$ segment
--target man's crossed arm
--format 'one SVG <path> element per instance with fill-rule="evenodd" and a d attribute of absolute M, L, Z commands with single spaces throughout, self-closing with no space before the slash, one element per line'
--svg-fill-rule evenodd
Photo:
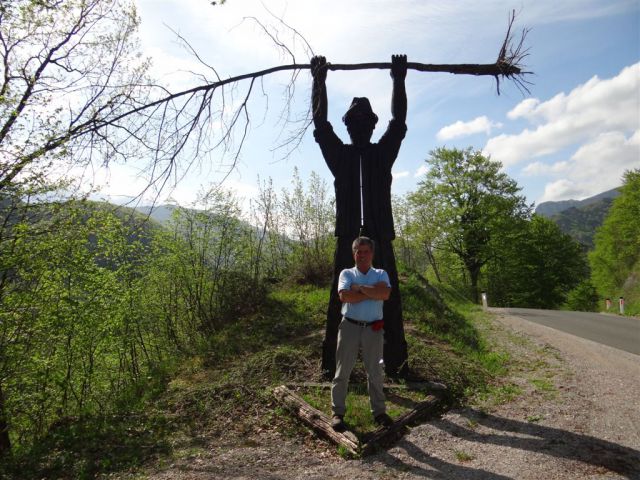
<path fill-rule="evenodd" d="M 365 300 L 380 300 L 384 301 L 389 299 L 391 288 L 384 282 L 382 281 L 372 285 L 352 284 L 350 290 L 341 290 L 339 293 L 340 300 L 344 303 L 358 303 Z"/>

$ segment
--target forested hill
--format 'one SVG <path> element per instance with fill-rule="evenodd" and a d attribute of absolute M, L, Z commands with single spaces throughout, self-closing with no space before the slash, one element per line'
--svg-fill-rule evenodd
<path fill-rule="evenodd" d="M 598 203 L 605 199 L 611 200 L 620 195 L 619 188 L 615 188 L 582 200 L 568 200 L 553 202 L 554 201 L 543 202 L 538 205 L 535 210 L 535 213 L 549 218 L 564 211 L 574 208 L 580 209 L 593 204 Z"/>
<path fill-rule="evenodd" d="M 586 249 L 591 250 L 594 246 L 594 237 L 596 229 L 601 226 L 610 208 L 613 201 L 620 193 L 616 188 L 580 201 L 572 200 L 553 202 L 544 202 L 537 206 L 535 212 L 552 220 L 559 226 L 561 230 L 583 245 Z"/>
<path fill-rule="evenodd" d="M 171 205 L 160 205 L 153 207 L 149 206 L 145 206 L 137 207 L 135 210 L 144 215 L 148 215 L 157 222 L 161 224 L 166 224 L 171 218 L 174 212 L 178 207 Z"/>
<path fill-rule="evenodd" d="M 614 200 L 610 198 L 604 198 L 599 201 L 582 207 L 572 207 L 557 214 L 552 216 L 551 220 L 555 222 L 563 232 L 567 234 L 590 250 L 594 249 L 594 236 L 597 228 L 601 226 Z"/>

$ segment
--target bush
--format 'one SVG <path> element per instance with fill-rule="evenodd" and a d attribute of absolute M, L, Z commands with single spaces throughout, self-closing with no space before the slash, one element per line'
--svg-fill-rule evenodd
<path fill-rule="evenodd" d="M 572 290 L 568 293 L 565 308 L 576 311 L 598 311 L 599 297 L 595 287 L 589 281 L 585 280 L 580 283 Z"/>

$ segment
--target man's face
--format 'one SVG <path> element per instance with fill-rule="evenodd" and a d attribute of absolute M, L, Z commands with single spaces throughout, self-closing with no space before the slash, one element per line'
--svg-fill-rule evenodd
<path fill-rule="evenodd" d="M 373 251 L 369 245 L 362 244 L 357 247 L 357 249 L 354 254 L 356 266 L 360 271 L 364 272 L 368 271 L 372 264 L 373 256 Z"/>

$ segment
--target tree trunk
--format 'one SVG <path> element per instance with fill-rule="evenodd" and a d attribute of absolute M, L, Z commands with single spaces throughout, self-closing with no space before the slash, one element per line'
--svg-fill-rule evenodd
<path fill-rule="evenodd" d="M 437 265 L 436 261 L 430 246 L 429 245 L 425 247 L 428 259 L 432 267 L 437 280 L 439 283 L 443 283 L 442 282 Z"/>
<path fill-rule="evenodd" d="M 4 395 L 1 384 L 0 387 L 0 456 L 7 453 L 11 450 L 11 444 L 9 434 L 9 427 L 5 410 L 5 406 Z"/>
<path fill-rule="evenodd" d="M 470 278 L 471 280 L 471 291 L 474 303 L 479 304 L 479 294 L 477 286 L 480 272 L 480 268 L 474 267 L 469 269 Z"/>

